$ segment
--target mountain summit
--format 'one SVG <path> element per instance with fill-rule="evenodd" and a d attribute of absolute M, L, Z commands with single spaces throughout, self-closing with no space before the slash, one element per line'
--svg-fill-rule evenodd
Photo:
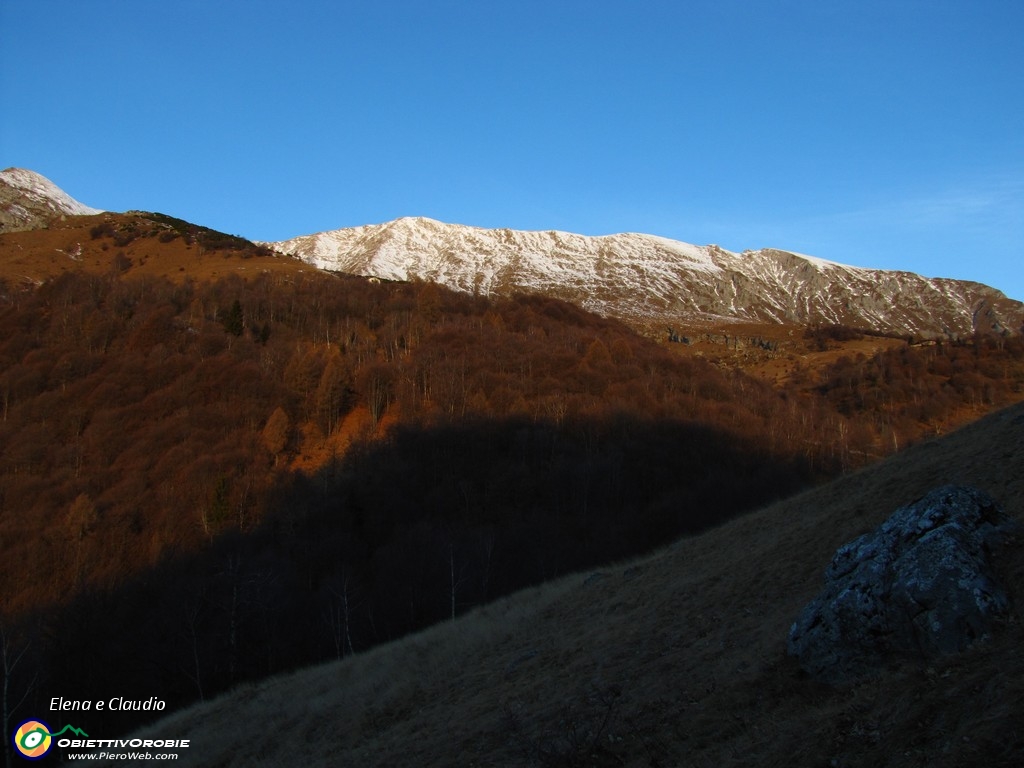
<path fill-rule="evenodd" d="M 53 218 L 63 215 L 95 215 L 103 211 L 85 205 L 72 198 L 47 178 L 33 171 L 17 168 L 9 168 L 0 172 L 0 233 L 40 228 Z"/>
<path fill-rule="evenodd" d="M 494 295 L 524 290 L 554 296 L 637 325 L 662 328 L 676 323 L 732 320 L 851 325 L 904 334 L 934 337 L 963 337 L 977 331 L 1020 332 L 1024 320 L 1024 305 L 985 285 L 967 281 L 924 277 L 908 272 L 859 268 L 772 248 L 733 253 L 714 245 L 699 246 L 650 235 L 631 233 L 595 237 L 556 231 L 523 231 L 469 227 L 422 218 L 402 218 L 388 223 L 334 230 L 269 244 L 278 250 L 300 258 L 320 268 L 396 280 L 424 279 L 469 292 Z"/>

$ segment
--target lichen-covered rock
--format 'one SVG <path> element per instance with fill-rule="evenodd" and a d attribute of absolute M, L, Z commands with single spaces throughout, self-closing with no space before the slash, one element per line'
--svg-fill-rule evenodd
<path fill-rule="evenodd" d="M 812 677 L 833 684 L 848 683 L 877 671 L 896 656 L 927 658 L 961 651 L 986 636 L 1007 611 L 1010 599 L 991 569 L 990 555 L 1013 527 L 992 499 L 978 489 L 947 485 L 898 510 L 879 528 L 840 547 L 827 568 L 824 591 L 807 605 L 789 632 L 788 651 Z"/>

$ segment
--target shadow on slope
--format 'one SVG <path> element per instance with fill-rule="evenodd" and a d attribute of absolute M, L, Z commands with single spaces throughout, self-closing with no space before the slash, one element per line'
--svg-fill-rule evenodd
<path fill-rule="evenodd" d="M 565 419 L 559 423 L 522 418 L 478 419 L 431 427 L 397 426 L 383 439 L 361 443 L 314 475 L 292 474 L 270 493 L 265 521 L 248 533 L 223 535 L 204 550 L 166 562 L 110 590 L 88 590 L 12 636 L 12 649 L 31 648 L 19 674 L 9 678 L 16 697 L 29 690 L 24 712 L 46 711 L 53 695 L 76 701 L 161 699 L 171 709 L 212 695 L 243 682 L 358 652 L 460 614 L 512 591 L 617 558 L 635 556 L 680 535 L 695 533 L 807 485 L 813 477 L 806 458 L 772 456 L 750 441 L 705 425 L 622 416 Z M 74 725 L 110 738 L 151 719 L 152 712 L 76 712 Z"/>
<path fill-rule="evenodd" d="M 876 465 L 676 544 L 654 556 L 587 576 L 575 575 L 523 592 L 406 639 L 339 662 L 308 669 L 255 686 L 244 686 L 219 700 L 172 715 L 146 730 L 151 737 L 192 739 L 178 763 L 221 766 L 320 765 L 681 765 L 1018 766 L 1024 744 L 1019 727 L 1020 701 L 1024 699 L 1024 632 L 1018 614 L 990 643 L 926 667 L 906 663 L 873 680 L 840 692 L 804 679 L 784 653 L 787 629 L 803 604 L 820 589 L 822 571 L 837 546 L 881 523 L 895 508 L 946 482 L 971 483 L 989 492 L 1017 521 L 1024 521 L 1024 406 L 1013 406 L 938 440 L 917 445 Z M 1013 595 L 1024 595 L 1024 552 L 1013 545 L 996 561 Z"/>

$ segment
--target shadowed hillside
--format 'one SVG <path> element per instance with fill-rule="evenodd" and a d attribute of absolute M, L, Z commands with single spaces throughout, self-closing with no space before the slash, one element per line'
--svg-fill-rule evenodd
<path fill-rule="evenodd" d="M 152 738 L 191 738 L 191 749 L 181 751 L 178 764 L 230 766 L 314 765 L 641 766 L 695 765 L 1018 766 L 1024 745 L 1019 725 L 1024 687 L 1024 643 L 1019 604 L 1024 588 L 1024 551 L 1018 541 L 1002 552 L 996 563 L 1016 600 L 1012 618 L 989 643 L 927 666 L 906 663 L 845 691 L 834 690 L 805 679 L 784 652 L 787 630 L 803 604 L 820 589 L 822 571 L 837 546 L 878 525 L 897 507 L 946 482 L 971 483 L 989 492 L 1015 519 L 1024 523 L 1024 405 L 989 416 L 944 438 L 917 445 L 878 464 L 676 544 L 648 558 L 566 578 L 518 594 L 411 637 L 344 660 L 250 686 L 160 721 L 145 731 Z"/>

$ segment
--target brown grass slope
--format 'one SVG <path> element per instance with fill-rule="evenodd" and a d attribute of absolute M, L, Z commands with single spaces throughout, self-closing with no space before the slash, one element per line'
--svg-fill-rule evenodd
<path fill-rule="evenodd" d="M 989 491 L 1017 520 L 1024 521 L 1024 406 L 1017 404 L 942 438 L 919 444 L 876 465 L 676 544 L 647 559 L 565 579 L 522 593 L 406 639 L 345 660 L 235 690 L 221 698 L 172 715 L 145 730 L 148 737 L 192 739 L 176 764 L 209 766 L 348 765 L 373 766 L 625 765 L 636 766 L 922 766 L 1019 765 L 1024 751 L 1024 653 L 1020 607 L 990 643 L 935 664 L 897 664 L 879 678 L 839 692 L 803 678 L 784 650 L 788 628 L 802 606 L 820 589 L 822 571 L 837 546 L 881 523 L 895 508 L 946 482 L 970 483 Z M 997 563 L 1018 601 L 1024 593 L 1024 549 L 1017 542 L 1002 552 Z"/>
<path fill-rule="evenodd" d="M 213 280 L 230 275 L 250 277 L 266 272 L 290 275 L 316 272 L 314 268 L 296 259 L 282 256 L 238 237 L 227 235 L 159 213 L 131 212 L 62 217 L 50 221 L 45 228 L 26 231 L 0 232 L 0 279 L 12 288 L 37 286 L 46 280 L 67 273 L 78 273 L 168 279 L 178 283 L 187 280 Z"/>

